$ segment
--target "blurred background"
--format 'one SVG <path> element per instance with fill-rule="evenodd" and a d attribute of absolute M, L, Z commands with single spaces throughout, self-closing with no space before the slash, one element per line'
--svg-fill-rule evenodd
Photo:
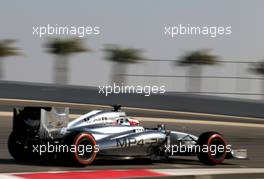
<path fill-rule="evenodd" d="M 0 20 L 1 24 L 0 39 L 0 80 L 13 81 L 51 83 L 66 85 L 97 86 L 106 85 L 115 82 L 131 85 L 165 85 L 167 91 L 182 93 L 191 93 L 260 100 L 264 100 L 264 49 L 263 45 L 264 37 L 263 33 L 264 25 L 262 21 L 264 2 L 260 0 L 244 1 L 231 1 L 225 0 L 213 3 L 209 0 L 193 1 L 181 1 L 169 0 L 165 2 L 148 0 L 142 1 L 136 0 L 132 1 L 116 0 L 103 1 L 99 0 L 54 1 L 50 0 L 41 3 L 32 0 L 20 1 L 11 0 L 0 2 Z M 232 26 L 232 34 L 228 36 L 220 36 L 213 38 L 205 36 L 179 36 L 173 39 L 164 35 L 164 26 L 176 26 L 180 24 L 196 26 Z M 32 26 L 46 26 L 47 24 L 65 26 L 100 26 L 100 34 L 87 36 L 83 38 L 64 36 L 52 36 L 41 38 L 32 34 Z"/>

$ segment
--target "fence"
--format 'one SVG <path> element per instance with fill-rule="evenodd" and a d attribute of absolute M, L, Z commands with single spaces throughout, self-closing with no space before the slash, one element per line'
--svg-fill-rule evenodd
<path fill-rule="evenodd" d="M 202 66 L 201 75 L 192 75 L 192 67 L 177 65 L 177 61 L 173 60 L 151 59 L 145 59 L 143 62 L 136 65 L 137 67 L 132 69 L 128 73 L 119 75 L 127 77 L 129 82 L 133 84 L 142 83 L 146 83 L 146 81 L 151 84 L 162 84 L 167 86 L 167 90 L 179 93 L 192 93 L 224 96 L 254 99 L 261 99 L 263 95 L 263 77 L 253 72 L 252 66 L 257 64 L 257 61 L 234 61 L 230 60 L 220 61 L 215 65 L 206 65 Z"/>

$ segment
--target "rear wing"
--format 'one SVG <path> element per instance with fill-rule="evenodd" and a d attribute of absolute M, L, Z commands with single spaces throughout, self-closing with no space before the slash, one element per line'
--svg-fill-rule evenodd
<path fill-rule="evenodd" d="M 49 111 L 44 110 L 46 109 L 41 109 L 41 115 L 40 122 L 39 135 L 41 139 L 53 138 L 51 139 L 62 137 L 60 136 L 64 134 L 61 131 L 62 128 L 66 128 L 68 123 L 69 123 L 69 108 L 53 108 Z"/>
<path fill-rule="evenodd" d="M 43 107 L 25 107 L 23 108 L 14 108 L 13 111 L 13 132 L 19 135 L 25 136 L 28 135 L 38 135 L 41 137 L 51 137 L 50 134 L 54 129 L 58 129 L 66 126 L 69 121 L 69 108 L 65 108 Z"/>

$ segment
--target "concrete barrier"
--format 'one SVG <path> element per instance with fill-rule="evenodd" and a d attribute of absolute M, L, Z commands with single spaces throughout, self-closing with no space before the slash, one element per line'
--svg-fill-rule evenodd
<path fill-rule="evenodd" d="M 130 94 L 114 94 L 107 96 L 98 93 L 99 89 L 100 88 L 79 86 L 68 86 L 48 84 L 35 83 L 2 81 L 0 84 L 0 98 L 19 99 L 39 100 L 48 101 L 52 101 L 74 103 L 105 105 L 119 104 L 130 107 L 145 108 L 176 111 L 203 113 L 238 116 L 249 117 L 264 118 L 264 103 L 259 101 L 217 97 L 203 95 L 199 95 L 168 92 L 163 95 L 152 95 L 147 97 L 142 95 Z"/>

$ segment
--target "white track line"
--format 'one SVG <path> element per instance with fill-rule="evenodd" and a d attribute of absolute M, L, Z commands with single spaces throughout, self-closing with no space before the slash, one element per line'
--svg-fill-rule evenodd
<path fill-rule="evenodd" d="M 227 174 L 254 174 L 263 173 L 264 175 L 264 168 L 209 168 L 211 169 L 202 168 L 198 169 L 199 168 L 195 169 L 154 169 L 150 171 L 152 171 L 160 173 L 171 176 L 177 176 L 198 175 L 210 175 Z"/>
<path fill-rule="evenodd" d="M 170 123 L 187 124 L 191 124 L 208 125 L 212 125 L 225 126 L 244 127 L 263 128 L 264 128 L 264 124 L 245 123 L 241 122 L 215 121 L 196 120 L 182 119 L 166 118 L 162 118 L 144 117 L 135 117 L 140 121 L 145 122 L 149 122 L 166 123 Z M 12 117 L 14 113 L 10 112 L 0 112 L 0 116 L 3 117 Z M 75 119 L 81 116 L 82 115 L 76 114 L 70 114 L 70 116 L 68 116 L 72 119 Z"/>
<path fill-rule="evenodd" d="M 75 109 L 79 109 L 96 108 L 100 108 L 111 109 L 111 107 L 105 105 L 87 104 L 76 103 L 62 102 L 47 101 L 39 100 L 32 100 L 16 99 L 12 99 L 0 98 L 0 104 L 3 105 L 8 105 L 15 106 L 13 105 L 20 106 L 43 106 L 48 107 L 46 106 L 63 107 L 70 107 Z M 195 116 L 214 117 L 227 117 L 236 119 L 253 120 L 259 120 L 263 121 L 263 118 L 245 117 L 235 116 L 229 115 L 209 114 L 205 113 L 185 112 L 168 110 L 150 109 L 143 108 L 129 107 L 123 107 L 123 109 L 128 110 L 140 111 L 149 112 L 154 112 L 168 114 L 174 114 L 191 115 Z"/>
<path fill-rule="evenodd" d="M 262 128 L 264 128 L 264 124 L 245 123 L 241 122 L 232 122 L 218 121 L 214 121 L 196 120 L 182 119 L 158 118 L 152 118 L 142 117 L 138 117 L 136 118 L 140 120 L 138 121 L 147 122 L 153 122 L 166 123 L 191 124 L 209 125 L 227 126 L 244 127 Z"/>
<path fill-rule="evenodd" d="M 13 113 L 11 112 L 0 112 L 0 116 L 3 117 L 12 117 L 13 115 Z"/>
<path fill-rule="evenodd" d="M 3 179 L 24 179 L 21 177 L 13 176 L 10 174 L 0 174 L 0 178 Z"/>

